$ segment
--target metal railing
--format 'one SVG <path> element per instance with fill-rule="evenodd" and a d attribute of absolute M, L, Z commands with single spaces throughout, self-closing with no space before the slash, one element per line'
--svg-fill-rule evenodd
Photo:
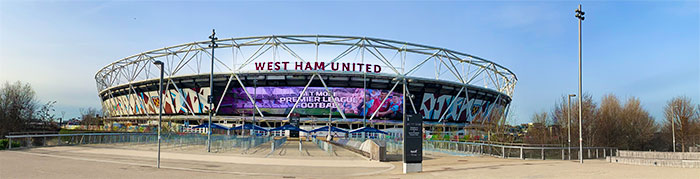
<path fill-rule="evenodd" d="M 117 148 L 126 148 L 152 150 L 156 150 L 157 138 L 157 134 L 153 133 L 80 133 L 76 134 L 50 134 L 28 135 L 11 135 L 5 136 L 8 140 L 8 144 L 19 144 L 17 145 L 8 145 L 8 149 L 56 146 L 77 145 L 91 145 L 96 147 Z M 216 152 L 224 152 L 228 151 L 239 150 L 244 154 L 250 149 L 271 141 L 273 137 L 259 137 L 220 135 L 214 135 L 212 138 L 212 148 Z M 194 148 L 206 146 L 207 140 L 206 136 L 198 134 L 179 134 L 167 133 L 161 136 L 161 148 L 167 150 L 190 150 Z M 101 144 L 110 144 L 108 145 L 99 145 Z"/>
<path fill-rule="evenodd" d="M 157 140 L 155 133 L 82 133 L 78 134 L 47 134 L 25 135 L 11 135 L 5 136 L 10 144 L 17 143 L 19 144 L 19 148 L 40 147 L 45 146 L 55 146 L 70 145 L 87 144 L 110 143 L 118 143 L 138 141 L 153 141 Z M 8 145 L 8 149 L 12 149 L 14 145 Z"/>
<path fill-rule="evenodd" d="M 464 142 L 450 141 L 428 140 L 423 140 L 423 150 L 428 151 L 446 153 L 452 155 L 472 156 L 477 155 L 486 155 L 504 158 L 537 159 L 545 160 L 548 159 L 571 160 L 578 160 L 579 147 L 575 146 L 570 147 L 564 147 L 554 144 L 534 144 L 512 143 L 480 142 Z M 613 156 L 617 153 L 617 148 L 611 147 L 583 147 L 584 154 L 583 159 L 603 159 L 607 156 Z M 387 154 L 403 154 L 403 142 L 399 140 L 381 140 L 385 142 Z M 359 141 L 362 139 L 349 139 Z"/>
<path fill-rule="evenodd" d="M 487 155 L 505 158 L 536 159 L 546 159 L 579 160 L 579 147 L 567 147 L 548 145 L 524 144 L 517 145 L 489 143 L 424 140 L 422 148 L 426 151 L 441 152 L 456 155 Z M 155 150 L 158 136 L 154 133 L 80 133 L 78 134 L 49 134 L 27 135 L 13 135 L 5 136 L 8 140 L 8 149 L 53 146 L 78 145 L 91 145 L 99 147 L 124 148 Z M 272 151 L 279 148 L 286 142 L 286 138 L 275 139 L 271 136 L 245 136 L 213 135 L 211 148 L 216 152 L 238 151 L 245 155 L 251 149 L 270 142 L 272 146 Z M 167 133 L 161 137 L 161 148 L 167 150 L 197 150 L 206 146 L 207 137 L 199 134 L 175 134 Z M 583 159 L 599 159 L 608 156 L 616 156 L 617 148 L 609 147 L 583 147 Z M 386 144 L 387 154 L 403 154 L 402 140 L 380 140 Z M 332 153 L 334 148 L 325 141 L 312 138 L 312 142 L 325 151 Z M 349 141 L 364 142 L 360 139 L 350 138 Z M 19 143 L 18 147 L 12 145 Z"/>
<path fill-rule="evenodd" d="M 503 158 L 537 159 L 545 160 L 548 159 L 575 160 L 579 160 L 579 147 L 568 147 L 541 145 L 522 145 L 518 146 L 497 144 L 467 142 L 444 141 L 424 140 L 423 145 L 424 150 L 442 152 L 460 155 L 475 155 L 473 154 L 495 156 Z M 583 147 L 583 159 L 599 159 L 604 158 L 607 156 L 614 156 L 617 151 L 617 148 L 611 147 Z"/>
<path fill-rule="evenodd" d="M 329 142 L 328 141 L 315 138 L 310 138 L 312 139 L 311 142 L 315 143 L 319 148 L 327 153 L 332 156 L 333 155 L 334 155 L 335 150 L 336 150 L 333 145 Z"/>
<path fill-rule="evenodd" d="M 285 142 L 286 144 L 287 138 L 285 137 L 284 137 L 277 139 L 273 139 L 272 143 L 271 148 L 270 154 L 274 153 L 275 150 L 280 148 Z"/>

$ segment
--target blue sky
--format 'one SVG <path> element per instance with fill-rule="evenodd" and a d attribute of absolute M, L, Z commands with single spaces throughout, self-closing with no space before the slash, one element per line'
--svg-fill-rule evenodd
<path fill-rule="evenodd" d="M 66 111 L 66 118 L 77 116 L 79 108 L 93 107 L 100 108 L 94 77 L 95 72 L 104 66 L 121 58 L 145 51 L 188 42 L 205 40 L 214 27 L 220 37 L 232 37 L 281 34 L 318 34 L 364 36 L 404 41 L 441 47 L 472 54 L 491 60 L 512 70 L 519 78 L 515 91 L 512 108 L 514 123 L 529 122 L 533 112 L 550 111 L 560 96 L 577 91 L 577 23 L 573 12 L 579 1 L 484 2 L 480 1 L 446 2 L 248 2 L 166 2 L 162 1 L 142 2 L 38 2 L 0 1 L 0 81 L 22 81 L 31 83 L 41 101 L 57 100 L 57 111 Z M 662 116 L 662 108 L 670 98 L 681 95 L 689 96 L 696 104 L 700 102 L 700 5 L 698 1 L 650 2 L 614 2 L 584 1 L 582 6 L 587 15 L 583 25 L 584 91 L 590 93 L 598 102 L 604 94 L 613 93 L 624 99 L 632 96 L 640 98 L 644 107 L 659 121 Z"/>

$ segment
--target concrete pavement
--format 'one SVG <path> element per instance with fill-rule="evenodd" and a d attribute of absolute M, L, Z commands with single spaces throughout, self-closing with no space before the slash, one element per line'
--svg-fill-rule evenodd
<path fill-rule="evenodd" d="M 382 163 L 360 159 L 317 159 L 311 156 L 305 159 L 295 158 L 273 158 L 212 154 L 167 152 L 163 153 L 162 169 L 154 168 L 155 160 L 153 151 L 88 147 L 80 147 L 50 147 L 11 151 L 0 151 L 0 178 L 225 178 L 385 178 L 691 178 L 696 179 L 700 174 L 700 169 L 676 168 L 624 165 L 607 163 L 603 160 L 588 160 L 582 165 L 575 161 L 502 159 L 490 157 L 463 157 L 451 156 L 439 153 L 426 153 L 423 173 L 401 174 L 401 161 L 396 162 Z"/>

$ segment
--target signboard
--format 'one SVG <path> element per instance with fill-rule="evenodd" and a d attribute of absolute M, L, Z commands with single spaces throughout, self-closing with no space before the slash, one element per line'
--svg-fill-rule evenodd
<path fill-rule="evenodd" d="M 333 100 L 338 104 L 340 109 L 346 117 L 353 118 L 361 118 L 365 115 L 367 119 L 376 111 L 375 119 L 389 119 L 400 120 L 402 117 L 402 94 L 395 92 L 389 93 L 389 90 L 368 89 L 358 88 L 328 87 L 336 99 L 333 99 L 324 87 L 309 87 L 304 92 L 304 87 L 256 87 L 246 87 L 246 89 L 240 88 L 233 88 L 224 97 L 219 110 L 217 114 L 252 114 L 254 109 L 253 104 L 245 92 L 257 95 L 251 95 L 257 100 L 256 104 L 264 115 L 284 115 L 288 114 L 293 106 L 297 103 L 294 113 L 297 113 L 303 116 L 311 115 L 318 116 L 327 116 L 330 108 L 334 109 L 333 116 L 340 116 Z M 300 99 L 299 97 L 303 90 L 304 93 Z M 385 102 L 381 103 L 384 98 L 387 98 Z M 367 101 L 364 104 L 363 99 Z"/>
<path fill-rule="evenodd" d="M 418 114 L 415 115 L 407 115 L 406 121 L 404 123 L 404 140 L 403 144 L 404 152 L 403 157 L 404 163 L 422 163 L 422 137 L 423 127 L 422 116 Z"/>
<path fill-rule="evenodd" d="M 298 114 L 294 114 L 290 116 L 290 121 L 289 119 L 290 124 L 296 127 L 299 127 L 300 118 Z M 288 137 L 294 138 L 298 138 L 299 136 L 299 131 L 296 131 L 290 130 L 290 136 Z"/>
<path fill-rule="evenodd" d="M 326 71 L 333 71 L 356 72 L 381 73 L 382 69 L 380 65 L 358 63 L 344 62 L 328 62 L 330 63 L 322 62 L 296 62 L 292 63 L 283 61 L 283 62 L 278 61 L 274 62 L 255 62 L 255 69 L 259 71 L 273 71 L 286 70 L 309 71 L 313 71 L 317 70 Z"/>

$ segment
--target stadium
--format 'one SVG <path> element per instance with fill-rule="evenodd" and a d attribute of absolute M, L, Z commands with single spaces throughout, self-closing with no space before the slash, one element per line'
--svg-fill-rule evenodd
<path fill-rule="evenodd" d="M 507 115 L 517 77 L 508 69 L 491 61 L 469 54 L 420 44 L 366 37 L 319 35 L 273 35 L 217 39 L 213 53 L 210 41 L 198 41 L 147 51 L 118 60 L 101 69 L 94 75 L 105 121 L 122 124 L 136 125 L 151 124 L 158 119 L 158 105 L 162 104 L 164 108 L 163 122 L 187 127 L 207 122 L 210 111 L 213 116 L 212 122 L 232 126 L 251 122 L 263 127 L 278 127 L 290 122 L 290 117 L 298 117 L 300 126 L 322 126 L 329 125 L 349 129 L 371 126 L 380 129 L 401 128 L 403 114 L 417 114 L 423 117 L 425 128 L 446 127 L 458 129 L 500 124 Z M 160 67 L 153 65 L 155 61 L 163 61 L 163 100 L 159 101 L 158 94 Z M 212 93 L 213 108 L 209 108 L 208 97 Z M 213 86 L 210 86 L 210 73 L 213 73 Z"/>

